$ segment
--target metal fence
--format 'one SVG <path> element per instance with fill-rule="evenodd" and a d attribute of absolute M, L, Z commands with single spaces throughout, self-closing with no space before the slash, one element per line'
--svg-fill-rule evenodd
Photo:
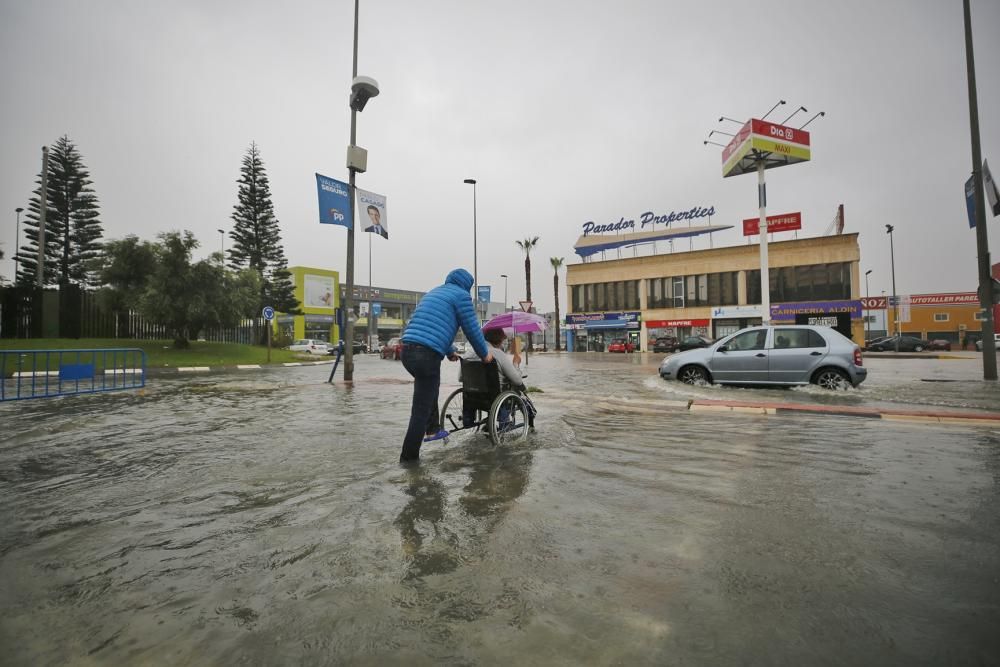
<path fill-rule="evenodd" d="M 10 401 L 141 388 L 145 386 L 146 356 L 144 350 L 132 348 L 110 348 L 104 349 L 44 350 L 0 350 L 0 401 Z"/>

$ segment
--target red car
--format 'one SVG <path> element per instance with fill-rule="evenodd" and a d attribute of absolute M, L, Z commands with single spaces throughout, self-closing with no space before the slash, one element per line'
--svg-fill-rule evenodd
<path fill-rule="evenodd" d="M 386 345 L 381 348 L 381 358 L 384 359 L 401 360 L 402 343 L 400 338 L 391 338 Z"/>
<path fill-rule="evenodd" d="M 951 344 L 949 341 L 942 339 L 933 339 L 935 340 L 930 340 L 927 346 L 927 350 L 938 350 L 951 351 Z"/>
<path fill-rule="evenodd" d="M 613 352 L 630 353 L 635 351 L 635 344 L 625 339 L 614 339 L 608 346 L 608 352 Z"/>

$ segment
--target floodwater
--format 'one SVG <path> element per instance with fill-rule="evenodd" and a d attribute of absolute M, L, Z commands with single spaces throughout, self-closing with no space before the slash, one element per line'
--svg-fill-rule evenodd
<path fill-rule="evenodd" d="M 655 373 L 658 356 L 532 355 L 527 383 L 536 388 L 537 432 L 516 446 L 498 450 L 480 435 L 426 445 L 418 468 L 396 464 L 412 388 L 399 362 L 359 357 L 353 387 L 326 384 L 329 365 L 191 377 L 153 377 L 144 391 L 28 401 L 0 406 L 0 663 L 13 665 L 642 664 L 879 665 L 998 664 L 1000 651 L 1000 429 L 809 415 L 708 414 L 676 409 L 677 399 L 731 398 L 1000 411 L 997 387 L 980 381 L 978 361 L 872 360 L 870 382 L 853 391 L 727 389 L 666 384 Z"/>

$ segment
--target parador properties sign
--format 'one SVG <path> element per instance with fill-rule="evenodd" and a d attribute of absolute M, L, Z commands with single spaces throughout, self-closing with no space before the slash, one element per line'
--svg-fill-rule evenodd
<path fill-rule="evenodd" d="M 668 214 L 657 215 L 654 211 L 646 211 L 640 215 L 638 221 L 640 230 L 649 225 L 664 224 L 668 226 L 672 223 L 683 220 L 692 220 L 703 217 L 715 215 L 714 206 L 705 207 L 696 206 L 686 211 L 672 211 Z M 584 235 L 611 232 L 627 232 L 636 231 L 636 220 L 620 217 L 619 222 L 604 224 L 598 224 L 591 221 L 582 224 Z"/>

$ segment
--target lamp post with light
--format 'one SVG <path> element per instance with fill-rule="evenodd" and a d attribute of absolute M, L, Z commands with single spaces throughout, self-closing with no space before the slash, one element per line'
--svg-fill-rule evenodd
<path fill-rule="evenodd" d="M 504 304 L 504 312 L 507 312 L 508 286 L 508 274 L 501 274 L 500 277 L 504 279 L 505 283 L 505 288 L 504 297 L 505 295 Z"/>
<path fill-rule="evenodd" d="M 221 255 L 220 264 L 224 264 L 224 240 L 225 230 L 221 229 L 216 229 L 220 234 L 220 251 Z"/>
<path fill-rule="evenodd" d="M 890 255 L 891 263 L 893 312 L 894 322 L 895 352 L 899 353 L 899 331 L 898 308 L 898 299 L 896 289 L 894 266 L 894 256 L 893 237 L 894 225 L 886 224 L 885 226 L 890 239 Z"/>
<path fill-rule="evenodd" d="M 474 202 L 474 214 L 473 219 L 474 241 L 474 299 L 476 306 L 477 319 L 479 316 L 480 308 L 479 304 L 478 283 L 477 260 L 477 224 L 476 179 L 469 178 L 462 181 L 466 184 L 470 184 L 473 186 Z"/>

